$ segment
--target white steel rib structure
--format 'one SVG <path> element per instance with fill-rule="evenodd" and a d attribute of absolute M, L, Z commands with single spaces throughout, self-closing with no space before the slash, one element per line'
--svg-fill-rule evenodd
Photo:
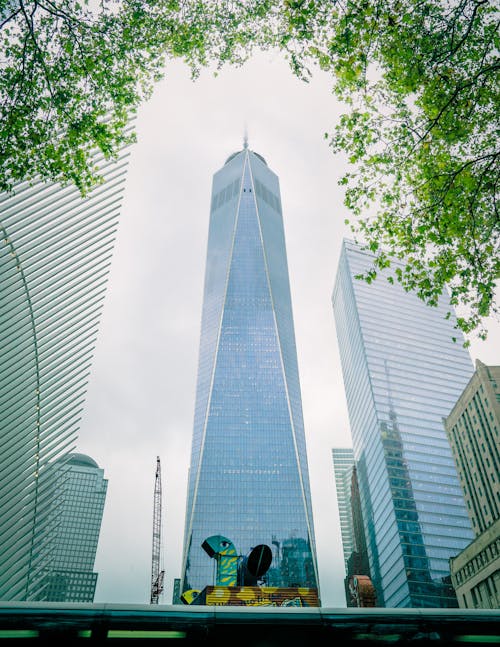
<path fill-rule="evenodd" d="M 129 152 L 122 151 L 117 161 L 96 160 L 105 181 L 83 199 L 77 189 L 44 182 L 19 184 L 13 193 L 0 195 L 0 344 L 1 354 L 0 377 L 0 542 L 2 557 L 0 561 L 0 600 L 40 600 L 41 575 L 51 558 L 49 518 L 53 524 L 50 492 L 53 491 L 48 464 L 65 457 L 74 450 L 103 303 L 122 197 Z"/>

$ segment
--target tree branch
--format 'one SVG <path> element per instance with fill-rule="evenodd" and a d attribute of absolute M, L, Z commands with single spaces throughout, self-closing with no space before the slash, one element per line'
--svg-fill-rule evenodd
<path fill-rule="evenodd" d="M 21 8 L 19 8 L 19 9 L 3 20 L 0 24 L 0 29 L 2 28 L 16 16 L 21 12 Z"/>

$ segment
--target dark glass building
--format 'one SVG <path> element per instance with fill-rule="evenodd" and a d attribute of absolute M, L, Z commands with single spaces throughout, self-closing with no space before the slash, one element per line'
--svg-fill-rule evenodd
<path fill-rule="evenodd" d="M 221 534 L 233 543 L 239 555 L 244 556 L 256 545 L 267 544 L 273 552 L 273 560 L 264 578 L 267 586 L 318 587 L 314 534 L 296 349 L 280 196 L 278 179 L 261 156 L 247 148 L 230 156 L 223 167 L 214 175 L 209 230 L 194 428 L 188 492 L 181 591 L 214 585 L 214 560 L 201 548 L 205 538 Z"/>

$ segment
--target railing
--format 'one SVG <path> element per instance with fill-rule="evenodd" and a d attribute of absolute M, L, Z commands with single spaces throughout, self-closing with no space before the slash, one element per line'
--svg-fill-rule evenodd
<path fill-rule="evenodd" d="M 392 609 L 272 608 L 212 607 L 204 606 L 192 607 L 155 605 L 41 603 L 0 602 L 0 641 L 18 645 L 40 641 L 53 645 L 93 644 L 111 643 L 133 645 L 150 643 L 150 639 L 158 639 L 152 644 L 159 645 L 170 639 L 177 639 L 179 644 L 242 647 L 303 647 L 328 645 L 334 647 L 350 646 L 411 645 L 415 647 L 430 644 L 440 647 L 446 646 L 500 644 L 500 610 L 424 609 Z"/>

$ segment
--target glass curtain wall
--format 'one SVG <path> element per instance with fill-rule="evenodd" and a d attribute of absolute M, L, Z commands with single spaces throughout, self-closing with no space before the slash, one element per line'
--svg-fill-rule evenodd
<path fill-rule="evenodd" d="M 269 168 L 261 156 L 245 148 L 229 158 L 223 168 L 214 175 L 208 243 L 195 416 L 187 505 L 182 590 L 203 588 L 214 583 L 214 562 L 200 546 L 211 535 L 222 535 L 233 543 L 238 555 L 245 556 L 256 545 L 267 544 L 273 552 L 273 560 L 265 579 L 266 585 L 318 587 L 314 537 L 297 360 L 278 178 Z"/>
<path fill-rule="evenodd" d="M 406 293 L 398 283 L 391 284 L 381 275 L 371 285 L 354 277 L 371 266 L 372 255 L 351 241 L 344 239 L 333 294 L 333 306 L 356 463 L 371 572 L 379 604 L 388 607 L 435 607 L 458 606 L 450 582 L 448 560 L 466 546 L 473 536 L 443 422 L 470 378 L 473 370 L 471 359 L 459 340 L 455 344 L 452 338 L 458 336 L 453 317 L 446 319 L 445 315 L 451 307 L 445 294 L 437 307 L 428 307 L 412 293 Z"/>

